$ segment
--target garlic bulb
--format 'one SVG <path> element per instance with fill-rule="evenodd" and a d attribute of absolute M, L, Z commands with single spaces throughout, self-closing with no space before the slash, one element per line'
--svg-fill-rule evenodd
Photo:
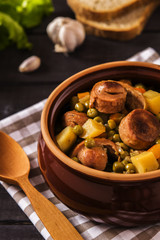
<path fill-rule="evenodd" d="M 71 52 L 75 50 L 75 48 L 82 44 L 85 38 L 85 31 L 83 25 L 79 22 L 70 18 L 64 17 L 58 17 L 53 20 L 53 21 L 49 23 L 46 30 L 49 37 L 53 42 L 55 45 L 55 51 L 58 52 Z"/>
<path fill-rule="evenodd" d="M 35 56 L 32 56 L 26 59 L 20 64 L 19 69 L 20 72 L 30 72 L 34 71 L 40 67 L 41 63 L 41 61 L 39 57 Z"/>

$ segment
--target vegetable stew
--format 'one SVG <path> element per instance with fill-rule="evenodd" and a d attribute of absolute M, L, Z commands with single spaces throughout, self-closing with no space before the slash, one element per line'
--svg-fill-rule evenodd
<path fill-rule="evenodd" d="M 146 89 L 146 87 L 140 83 L 133 86 L 129 80 L 122 80 L 118 81 L 110 80 L 104 80 L 99 82 L 98 82 L 87 92 L 79 92 L 71 98 L 69 111 L 65 112 L 62 118 L 60 131 L 56 134 L 56 140 L 59 148 L 71 158 L 71 161 L 75 161 L 88 167 L 103 171 L 107 171 L 126 174 L 143 173 L 159 169 L 160 159 L 160 93 L 151 89 Z"/>

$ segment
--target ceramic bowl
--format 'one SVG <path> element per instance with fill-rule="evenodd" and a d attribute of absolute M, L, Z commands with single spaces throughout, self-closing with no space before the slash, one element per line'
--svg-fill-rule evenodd
<path fill-rule="evenodd" d="M 41 170 L 50 188 L 59 199 L 70 208 L 79 213 L 89 218 L 98 222 L 103 222 L 115 225 L 126 226 L 127 227 L 153 223 L 160 220 L 160 170 L 158 170 L 142 174 L 123 174 L 100 171 L 87 167 L 72 160 L 58 148 L 55 139 L 55 131 L 57 122 L 62 114 L 65 110 L 70 98 L 78 92 L 89 90 L 97 81 L 112 79 L 112 80 L 131 79 L 133 83 L 143 83 L 149 87 L 153 87 L 160 90 L 160 66 L 146 63 L 121 61 L 103 64 L 92 67 L 82 71 L 72 76 L 59 85 L 49 96 L 42 113 L 41 122 L 41 133 L 38 145 L 38 157 Z"/>

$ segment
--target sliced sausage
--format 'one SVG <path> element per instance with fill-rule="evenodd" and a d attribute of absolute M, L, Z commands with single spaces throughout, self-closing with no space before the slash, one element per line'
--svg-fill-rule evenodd
<path fill-rule="evenodd" d="M 101 147 L 97 147 L 89 148 L 83 147 L 85 148 L 82 148 L 80 152 L 79 152 L 77 156 L 79 160 L 83 165 L 96 169 L 100 170 L 104 170 L 108 161 L 108 158 L 107 153 L 105 149 Z"/>
<path fill-rule="evenodd" d="M 71 157 L 78 157 L 78 158 L 83 165 L 100 170 L 104 170 L 107 164 L 108 160 L 108 158 L 113 158 L 114 160 L 114 161 L 118 159 L 118 152 L 115 144 L 111 141 L 107 139 L 103 138 L 95 138 L 95 147 L 89 148 L 88 148 L 84 145 L 84 141 L 83 141 L 77 145 L 71 154 Z"/>
<path fill-rule="evenodd" d="M 129 84 L 125 82 L 121 81 L 118 82 L 126 89 L 127 93 L 126 102 L 126 104 L 127 109 L 131 110 L 138 109 L 138 108 L 141 109 L 146 109 L 146 102 L 144 97 L 143 94 L 138 91 L 133 87 Z"/>
<path fill-rule="evenodd" d="M 125 103 L 126 99 L 126 95 L 127 95 L 126 91 L 122 85 L 115 81 L 109 80 L 105 81 L 103 81 L 96 83 L 93 87 L 91 91 L 90 100 L 90 104 L 89 102 L 90 107 L 94 107 L 100 112 L 108 114 L 119 112 L 123 110 L 124 108 Z"/>
<path fill-rule="evenodd" d="M 120 137 L 125 144 L 134 149 L 145 149 L 149 147 L 155 140 L 158 136 L 160 132 L 160 124 L 157 118 L 151 113 L 143 109 L 136 109 L 131 112 L 125 117 L 124 117 L 120 123 L 119 127 L 119 131 Z"/>
<path fill-rule="evenodd" d="M 85 114 L 87 113 L 81 113 L 74 110 L 73 111 L 69 111 L 64 114 L 63 117 L 62 121 L 63 123 L 64 128 L 65 126 L 69 126 L 74 127 L 76 125 L 80 125 L 82 126 L 88 119 L 87 115 Z"/>

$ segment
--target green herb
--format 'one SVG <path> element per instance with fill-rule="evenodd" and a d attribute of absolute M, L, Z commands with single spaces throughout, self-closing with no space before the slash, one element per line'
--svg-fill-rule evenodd
<path fill-rule="evenodd" d="M 6 47 L 12 43 L 15 43 L 18 49 L 25 48 L 31 49 L 31 44 L 28 42 L 27 37 L 22 27 L 8 15 L 0 12 L 0 50 L 4 49 Z"/>
<path fill-rule="evenodd" d="M 29 28 L 34 27 L 40 24 L 44 15 L 48 15 L 53 12 L 53 7 L 51 3 L 51 0 L 21 0 L 21 4 L 17 6 L 17 12 L 19 13 L 20 17 L 20 22 L 24 27 Z"/>
<path fill-rule="evenodd" d="M 29 43 L 24 29 L 34 27 L 40 24 L 42 20 L 43 16 L 48 15 L 53 12 L 52 0 L 0 0 L 0 50 L 1 50 L 5 48 L 9 45 L 13 43 L 15 43 L 18 49 L 26 48 L 29 49 L 31 48 L 31 43 Z"/>

